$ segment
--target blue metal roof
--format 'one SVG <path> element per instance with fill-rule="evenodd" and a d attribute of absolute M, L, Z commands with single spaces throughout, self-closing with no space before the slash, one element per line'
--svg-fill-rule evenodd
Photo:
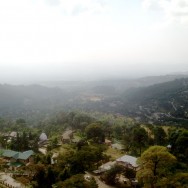
<path fill-rule="evenodd" d="M 35 153 L 31 150 L 30 150 L 23 152 L 18 152 L 10 150 L 2 150 L 2 155 L 3 157 L 7 157 L 16 159 L 20 159 L 25 160 L 29 158 L 30 156 L 34 154 Z"/>

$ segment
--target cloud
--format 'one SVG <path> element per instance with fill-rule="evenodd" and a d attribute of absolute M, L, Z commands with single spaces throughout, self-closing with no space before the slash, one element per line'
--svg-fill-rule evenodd
<path fill-rule="evenodd" d="M 144 0 L 143 2 L 143 6 L 145 9 L 156 10 L 161 10 L 164 12 L 166 21 L 168 23 L 175 23 L 188 24 L 188 0 Z"/>
<path fill-rule="evenodd" d="M 145 9 L 158 10 L 163 9 L 163 1 L 159 0 L 144 0 L 143 2 L 143 6 Z"/>
<path fill-rule="evenodd" d="M 52 6 L 55 6 L 60 5 L 60 0 L 46 0 L 46 3 Z"/>
<path fill-rule="evenodd" d="M 51 6 L 58 6 L 60 8 L 61 12 L 66 13 L 66 15 L 71 15 L 75 16 L 79 15 L 83 13 L 89 13 L 91 14 L 100 13 L 104 11 L 106 6 L 106 0 L 45 0 L 45 3 Z"/>

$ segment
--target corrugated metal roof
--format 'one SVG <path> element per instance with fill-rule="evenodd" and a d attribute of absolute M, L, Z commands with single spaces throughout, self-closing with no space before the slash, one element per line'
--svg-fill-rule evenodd
<path fill-rule="evenodd" d="M 22 153 L 20 153 L 19 159 L 21 159 L 25 160 L 29 158 L 30 156 L 34 154 L 35 153 L 31 150 L 27 150 L 29 151 L 26 151 Z"/>
<path fill-rule="evenodd" d="M 18 153 L 18 152 L 10 150 L 4 150 L 2 156 L 7 157 L 12 157 Z"/>
<path fill-rule="evenodd" d="M 137 158 L 132 156 L 126 155 L 123 156 L 115 160 L 118 162 L 124 162 L 130 164 L 134 167 L 138 167 L 137 162 L 136 164 Z"/>
<path fill-rule="evenodd" d="M 18 152 L 10 150 L 2 150 L 2 155 L 3 157 L 7 157 L 16 159 L 20 159 L 25 160 L 29 158 L 30 156 L 34 154 L 35 153 L 31 150 L 30 150 L 23 152 Z"/>

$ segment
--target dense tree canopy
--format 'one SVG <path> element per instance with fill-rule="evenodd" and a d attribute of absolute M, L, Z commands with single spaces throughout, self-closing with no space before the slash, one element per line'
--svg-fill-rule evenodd
<path fill-rule="evenodd" d="M 145 188 L 149 187 L 153 188 L 156 187 L 157 184 L 159 184 L 161 179 L 165 177 L 166 178 L 168 178 L 170 166 L 174 163 L 175 163 L 176 159 L 173 155 L 168 152 L 167 148 L 166 148 L 162 146 L 152 146 L 144 152 L 138 160 L 138 164 L 140 165 L 140 169 L 137 173 L 137 177 L 140 182 L 142 182 Z"/>
<path fill-rule="evenodd" d="M 187 145 L 188 141 L 188 131 L 186 130 L 179 130 L 175 129 L 177 130 L 173 130 L 170 132 L 169 141 L 171 145 L 172 146 L 171 151 L 179 160 L 183 162 L 187 162 L 188 164 L 188 143 Z"/>
<path fill-rule="evenodd" d="M 86 133 L 87 139 L 91 139 L 96 143 L 103 143 L 105 139 L 105 137 L 104 132 L 100 123 L 93 123 L 89 125 L 86 127 Z"/>
<path fill-rule="evenodd" d="M 137 173 L 137 177 L 141 186 L 148 187 L 157 186 L 161 188 L 167 186 L 171 186 L 168 188 L 175 188 L 186 187 L 188 181 L 187 168 L 188 150 L 187 146 L 188 138 L 188 130 L 177 128 L 167 128 L 163 126 L 159 127 L 152 125 L 139 124 L 118 115 L 94 113 L 90 114 L 81 112 L 64 112 L 52 118 L 50 117 L 38 122 L 38 126 L 29 127 L 26 121 L 22 119 L 10 120 L 0 119 L 0 126 L 1 132 L 0 139 L 0 143 L 3 148 L 19 151 L 23 151 L 31 149 L 35 151 L 35 164 L 23 167 L 30 173 L 29 178 L 25 177 L 30 184 L 37 188 L 42 187 L 51 188 L 53 185 L 67 188 L 72 186 L 81 187 L 95 188 L 95 183 L 89 184 L 88 181 L 83 180 L 83 174 L 87 171 L 92 171 L 97 169 L 100 165 L 109 161 L 110 156 L 114 160 L 119 157 L 114 156 L 115 149 L 111 148 L 104 143 L 105 138 L 109 139 L 113 143 L 123 143 L 127 154 L 134 156 L 141 156 L 139 160 L 140 169 Z M 132 169 L 116 167 L 104 174 L 105 181 L 110 184 L 116 184 L 116 176 L 123 175 L 129 179 L 131 185 L 131 179 L 135 177 L 135 173 Z M 39 136 L 43 130 L 48 136 L 47 151 L 46 155 L 40 154 L 38 147 Z M 65 144 L 61 142 L 61 136 L 67 128 L 73 130 L 73 137 L 69 143 Z M 153 146 L 147 150 L 147 148 L 153 144 L 160 145 L 165 145 L 170 144 L 172 147 L 167 150 L 164 146 Z M 51 165 L 51 158 L 54 153 L 59 155 L 55 160 L 55 164 Z M 8 137 L 12 131 L 17 132 L 17 137 Z M 119 151 L 116 153 L 124 155 L 124 151 Z M 178 157 L 176 161 L 174 156 Z M 39 185 L 44 182 L 42 186 Z M 145 149 L 146 151 L 142 153 Z"/>
<path fill-rule="evenodd" d="M 157 145 L 165 145 L 166 143 L 166 138 L 167 136 L 163 128 L 159 126 L 157 126 L 153 129 L 154 137 L 154 143 Z"/>
<path fill-rule="evenodd" d="M 75 175 L 68 179 L 63 182 L 59 182 L 57 185 L 57 188 L 98 188 L 98 184 L 97 186 L 95 179 L 94 181 L 94 178 L 89 179 L 91 180 L 85 180 L 84 175 L 82 174 L 79 174 Z"/>

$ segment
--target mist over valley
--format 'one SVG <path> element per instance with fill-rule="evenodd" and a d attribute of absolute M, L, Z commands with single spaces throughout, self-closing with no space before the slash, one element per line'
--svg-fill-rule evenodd
<path fill-rule="evenodd" d="M 64 0 L 0 0 L 0 187 L 23 188 L 154 188 L 188 188 L 188 38 L 188 0 Z"/>

